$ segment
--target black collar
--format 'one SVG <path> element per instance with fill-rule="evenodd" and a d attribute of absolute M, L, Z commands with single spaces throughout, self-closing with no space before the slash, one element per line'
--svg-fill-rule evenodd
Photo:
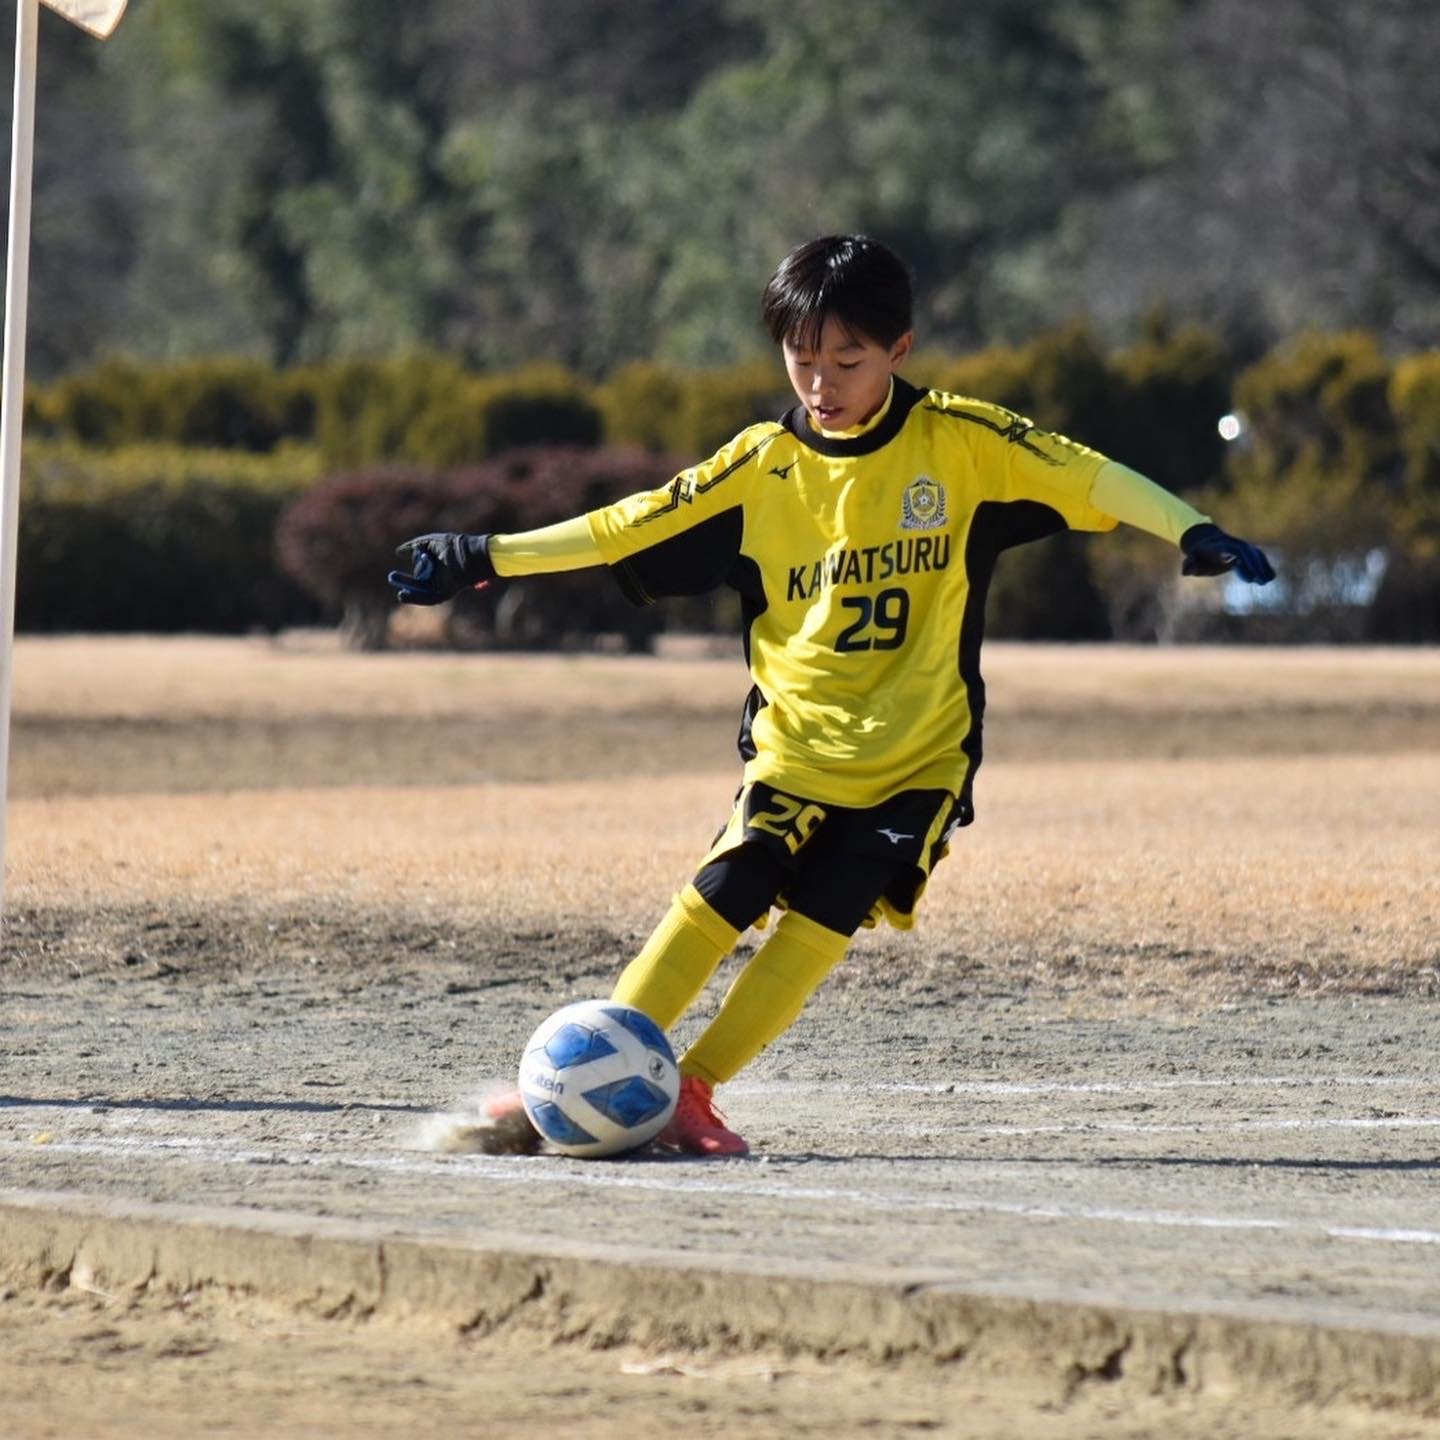
<path fill-rule="evenodd" d="M 832 457 L 852 457 L 870 454 L 886 445 L 898 434 L 911 410 L 928 393 L 910 384 L 896 375 L 893 380 L 893 392 L 888 411 L 878 425 L 857 437 L 839 438 L 823 435 L 810 425 L 804 404 L 797 405 L 781 417 L 780 422 L 789 433 L 807 447 L 820 454 Z"/>

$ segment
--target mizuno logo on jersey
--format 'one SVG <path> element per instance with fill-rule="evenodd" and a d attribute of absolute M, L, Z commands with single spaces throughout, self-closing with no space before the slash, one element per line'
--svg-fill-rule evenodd
<path fill-rule="evenodd" d="M 799 600 L 813 597 L 828 587 L 849 584 L 864 584 L 887 580 L 895 576 L 943 570 L 949 566 L 952 538 L 947 534 L 902 539 L 860 548 L 837 550 L 812 563 L 788 567 L 787 600 Z"/>
<path fill-rule="evenodd" d="M 897 844 L 903 840 L 916 838 L 913 833 L 909 834 L 894 831 L 887 828 L 879 828 L 876 833 L 884 837 L 893 844 Z"/>

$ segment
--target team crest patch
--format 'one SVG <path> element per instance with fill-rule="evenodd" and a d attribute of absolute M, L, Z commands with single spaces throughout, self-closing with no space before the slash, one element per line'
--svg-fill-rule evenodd
<path fill-rule="evenodd" d="M 943 527 L 947 521 L 945 488 L 926 475 L 920 475 L 906 489 L 903 496 L 901 528 L 908 530 L 933 530 Z"/>

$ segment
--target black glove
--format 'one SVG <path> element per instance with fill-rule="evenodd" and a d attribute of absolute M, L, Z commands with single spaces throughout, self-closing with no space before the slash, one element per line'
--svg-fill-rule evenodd
<path fill-rule="evenodd" d="M 390 571 L 388 581 L 397 590 L 399 603 L 433 605 L 447 601 L 465 587 L 480 588 L 499 577 L 487 553 L 490 536 L 441 532 L 416 537 L 398 546 L 395 552 L 410 569 Z"/>
<path fill-rule="evenodd" d="M 1182 564 L 1182 575 L 1215 576 L 1233 570 L 1242 580 L 1259 585 L 1267 584 L 1275 578 L 1275 572 L 1264 552 L 1255 545 L 1229 535 L 1213 524 L 1203 523 L 1189 527 L 1180 538 L 1180 546 L 1186 556 Z"/>

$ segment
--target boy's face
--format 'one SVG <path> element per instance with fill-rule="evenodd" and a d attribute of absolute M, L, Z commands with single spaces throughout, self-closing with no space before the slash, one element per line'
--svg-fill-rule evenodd
<path fill-rule="evenodd" d="M 815 346 L 810 347 L 786 338 L 782 346 L 787 372 L 796 394 L 816 424 L 829 431 L 848 429 L 869 420 L 886 400 L 891 376 L 909 354 L 913 341 L 913 331 L 907 331 L 889 348 L 850 330 L 832 316 L 827 315 Z"/>

